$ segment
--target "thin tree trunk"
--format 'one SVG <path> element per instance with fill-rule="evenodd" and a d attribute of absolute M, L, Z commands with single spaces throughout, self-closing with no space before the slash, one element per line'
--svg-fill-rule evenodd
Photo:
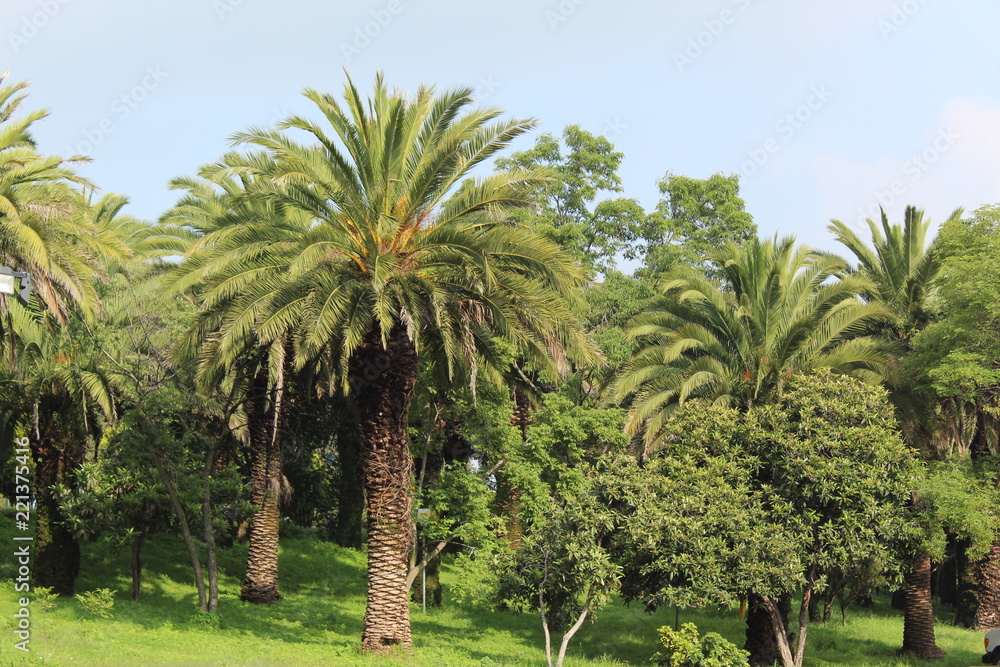
<path fill-rule="evenodd" d="M 788 610 L 781 608 L 778 603 L 766 596 L 760 596 L 766 606 L 769 613 L 772 628 L 784 667 L 802 667 L 809 621 L 809 609 L 815 577 L 815 567 L 810 567 L 807 576 L 807 582 L 801 601 L 799 615 L 799 624 L 794 656 L 793 654 L 788 631 Z"/>
<path fill-rule="evenodd" d="M 199 608 L 203 611 L 208 611 L 204 578 L 200 560 L 193 537 L 190 531 L 186 514 L 175 487 L 165 468 L 159 452 L 151 451 L 151 457 L 164 485 L 178 521 L 182 536 L 190 558 L 195 576 L 195 581 L 198 594 Z"/>
<path fill-rule="evenodd" d="M 207 552 L 206 565 L 208 577 L 208 588 L 207 611 L 211 613 L 217 613 L 219 596 L 218 583 L 218 571 L 214 530 L 212 518 L 211 485 L 211 474 L 214 468 L 216 450 L 214 441 L 211 441 L 206 456 L 206 462 L 203 471 L 203 497 L 202 510 L 203 532 Z"/>
<path fill-rule="evenodd" d="M 147 524 L 133 539 L 131 547 L 131 560 L 130 564 L 132 580 L 132 600 L 139 600 L 141 593 L 142 567 L 141 550 L 150 527 Z"/>
<path fill-rule="evenodd" d="M 368 590 L 362 642 L 363 651 L 382 654 L 395 644 L 407 651 L 412 650 L 407 579 L 410 554 L 415 535 L 411 512 L 412 502 L 411 491 L 412 463 L 407 436 L 407 417 L 410 398 L 416 382 L 417 368 L 416 351 L 404 328 L 398 325 L 389 334 L 386 348 L 382 348 L 380 332 L 376 325 L 368 334 L 351 359 L 351 382 L 357 408 L 363 482 L 367 499 L 366 522 L 368 534 Z"/>
<path fill-rule="evenodd" d="M 906 597 L 904 617 L 903 645 L 899 654 L 912 654 L 921 659 L 932 659 L 944 657 L 945 653 L 936 644 L 931 589 L 931 561 L 930 554 L 925 552 L 916 559 L 904 578 Z"/>
<path fill-rule="evenodd" d="M 984 558 L 975 564 L 976 582 L 976 591 L 978 598 L 978 604 L 975 617 L 975 627 L 981 630 L 990 630 L 1000 628 L 1000 543 L 994 542 Z"/>

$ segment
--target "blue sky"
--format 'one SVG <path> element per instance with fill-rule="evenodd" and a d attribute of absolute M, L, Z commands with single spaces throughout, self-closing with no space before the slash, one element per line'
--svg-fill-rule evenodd
<path fill-rule="evenodd" d="M 254 125 L 268 125 L 293 112 L 316 116 L 300 93 L 305 86 L 339 95 L 346 68 L 363 91 L 380 68 L 391 86 L 412 90 L 422 83 L 475 86 L 483 104 L 501 106 L 510 116 L 539 118 L 541 131 L 557 133 L 569 123 L 608 137 L 625 156 L 621 171 L 626 193 L 652 209 L 658 198 L 656 182 L 667 171 L 699 178 L 718 172 L 742 174 L 742 194 L 763 235 L 793 234 L 812 246 L 835 249 L 825 225 L 834 217 L 856 226 L 882 202 L 895 220 L 912 203 L 939 222 L 961 205 L 968 210 L 1000 200 L 1000 40 L 1000 3 L 988 0 L 843 0 L 833 3 L 721 0 L 695 3 L 586 0 L 511 0 L 501 3 L 401 0 L 334 2 L 243 0 L 101 0 L 5 0 L 0 27 L 0 67 L 32 85 L 26 106 L 52 112 L 34 133 L 43 151 L 93 157 L 79 169 L 102 189 L 128 195 L 132 214 L 153 220 L 176 199 L 166 183 L 220 156 L 233 133 Z M 519 139 L 518 148 L 531 146 L 531 137 Z"/>

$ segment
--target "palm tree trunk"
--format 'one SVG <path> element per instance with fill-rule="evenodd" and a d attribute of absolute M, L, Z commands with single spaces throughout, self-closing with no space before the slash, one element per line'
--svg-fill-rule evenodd
<path fill-rule="evenodd" d="M 747 627 L 744 649 L 750 653 L 749 664 L 755 667 L 769 667 L 776 663 L 782 663 L 782 657 L 773 625 L 771 614 L 764 600 L 759 595 L 751 594 L 749 600 L 749 608 L 746 621 Z M 782 622 L 787 633 L 789 625 L 788 616 L 791 610 L 791 602 L 789 596 L 784 596 L 779 599 L 777 604 L 782 618 Z"/>
<path fill-rule="evenodd" d="M 904 577 L 904 581 L 906 597 L 904 613 L 904 625 L 903 644 L 899 654 L 912 654 L 921 659 L 933 659 L 942 657 L 946 654 L 936 644 L 934 629 L 934 622 L 931 587 L 931 558 L 929 553 L 925 552 L 918 557 Z"/>
<path fill-rule="evenodd" d="M 255 377 L 248 406 L 248 416 L 251 454 L 251 501 L 258 509 L 250 522 L 247 568 L 241 594 L 241 600 L 257 604 L 271 604 L 281 598 L 278 583 L 278 567 L 280 512 L 282 485 L 280 434 L 284 406 L 282 385 L 275 392 L 275 399 L 269 401 L 268 373 L 266 363 L 262 362 Z M 279 385 L 284 384 L 281 377 Z"/>
<path fill-rule="evenodd" d="M 956 542 L 956 572 L 957 586 L 956 615 L 955 624 L 961 627 L 974 628 L 979 605 L 979 597 L 977 589 L 976 570 L 976 563 L 969 558 L 968 551 L 970 544 L 969 540 L 963 539 Z"/>
<path fill-rule="evenodd" d="M 496 474 L 497 488 L 495 501 L 499 510 L 504 517 L 506 525 L 507 539 L 515 551 L 520 549 L 523 533 L 523 528 L 521 520 L 521 491 L 501 468 Z M 513 408 L 511 419 L 511 425 L 519 429 L 522 436 L 522 441 L 527 442 L 529 428 L 532 422 L 532 408 L 530 400 L 525 392 L 516 387 L 512 390 Z"/>
<path fill-rule="evenodd" d="M 80 456 L 75 455 L 72 444 L 59 445 L 60 430 L 54 411 L 41 409 L 41 429 L 39 438 L 32 449 L 35 465 L 35 497 L 36 501 L 35 522 L 34 562 L 32 569 L 32 587 L 50 587 L 56 593 L 63 596 L 71 596 L 74 592 L 75 580 L 80 570 L 80 546 L 70 529 L 65 526 L 63 509 L 51 487 L 56 484 L 70 482 L 68 473 L 78 467 Z"/>
<path fill-rule="evenodd" d="M 357 409 L 363 483 L 367 498 L 366 521 L 368 536 L 368 593 L 362 641 L 363 651 L 380 654 L 395 644 L 410 652 L 412 648 L 407 580 L 410 553 L 414 540 L 411 489 L 412 464 L 407 437 L 407 417 L 410 399 L 416 381 L 417 369 L 416 351 L 404 328 L 398 325 L 390 333 L 384 350 L 377 325 L 370 331 L 351 359 L 351 387 Z"/>
<path fill-rule="evenodd" d="M 976 628 L 983 630 L 990 630 L 1000 628 L 1000 543 L 994 541 L 985 557 L 975 565 L 976 581 L 976 591 L 978 595 L 977 606 L 974 623 Z"/>

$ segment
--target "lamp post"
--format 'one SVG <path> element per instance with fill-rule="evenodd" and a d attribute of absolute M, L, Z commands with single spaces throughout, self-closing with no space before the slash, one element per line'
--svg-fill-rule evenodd
<path fill-rule="evenodd" d="M 0 294 L 15 296 L 23 305 L 27 306 L 31 295 L 32 279 L 30 274 L 23 272 L 19 272 L 5 266 L 0 268 Z M 17 286 L 18 278 L 20 281 L 20 290 Z"/>

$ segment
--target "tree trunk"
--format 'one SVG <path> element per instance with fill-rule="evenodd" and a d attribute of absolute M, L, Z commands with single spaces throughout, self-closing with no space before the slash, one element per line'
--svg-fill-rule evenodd
<path fill-rule="evenodd" d="M 749 662 L 752 667 L 769 667 L 777 662 L 782 662 L 781 653 L 772 623 L 772 617 L 765 602 L 758 595 L 752 594 L 749 598 L 749 607 L 746 621 L 747 625 L 746 638 L 744 649 L 750 653 Z M 789 624 L 788 617 L 791 610 L 790 598 L 784 596 L 777 603 L 787 635 Z"/>
<path fill-rule="evenodd" d="M 915 560 L 911 568 L 904 577 L 906 599 L 904 613 L 904 622 L 903 645 L 899 652 L 901 655 L 910 654 L 925 660 L 944 657 L 945 653 L 936 644 L 934 629 L 934 621 L 931 588 L 931 559 L 929 553 L 924 553 Z"/>
<path fill-rule="evenodd" d="M 357 426 L 348 420 L 344 420 L 349 428 L 340 428 L 337 433 L 336 441 L 338 474 L 338 493 L 336 514 L 328 530 L 329 538 L 340 546 L 360 550 L 364 543 L 364 507 L 365 501 L 361 470 L 360 447 L 357 438 Z"/>
<path fill-rule="evenodd" d="M 200 559 L 188 522 L 187 516 L 178 494 L 177 490 L 167 472 L 161 453 L 150 448 L 150 454 L 152 459 L 166 490 L 179 525 L 184 543 L 187 549 L 194 573 L 198 596 L 199 608 L 203 611 L 208 611 L 207 602 L 203 572 Z M 148 443 L 154 442 L 150 436 Z M 147 435 L 151 429 L 146 428 Z"/>
<path fill-rule="evenodd" d="M 362 642 L 363 651 L 382 654 L 395 644 L 407 651 L 412 650 L 407 579 L 410 553 L 414 540 L 414 529 L 411 512 L 412 500 L 411 491 L 412 463 L 407 436 L 407 419 L 409 404 L 417 374 L 417 355 L 404 327 L 397 324 L 389 334 L 386 348 L 382 347 L 380 332 L 376 324 L 355 351 L 350 363 L 352 391 L 357 409 L 363 483 L 367 498 L 366 521 L 368 536 L 368 590 Z"/>
<path fill-rule="evenodd" d="M 495 502 L 501 513 L 505 518 L 507 538 L 514 550 L 518 550 L 521 544 L 523 532 L 523 528 L 520 515 L 521 505 L 520 498 L 522 493 L 507 476 L 503 470 L 498 470 L 496 474 L 497 486 L 495 498 Z M 532 422 L 530 399 L 523 391 L 516 387 L 512 390 L 513 410 L 510 423 L 521 431 L 523 441 L 527 443 L 529 426 Z"/>
<path fill-rule="evenodd" d="M 976 628 L 980 630 L 990 630 L 1000 628 L 1000 543 L 994 542 L 984 558 L 975 564 L 976 584 L 976 590 L 978 601 L 974 622 Z"/>
<path fill-rule="evenodd" d="M 969 559 L 967 551 L 969 544 L 969 540 L 958 540 L 956 547 L 956 573 L 957 585 L 956 616 L 955 623 L 962 627 L 971 628 L 975 627 L 979 598 L 977 590 L 976 571 L 976 564 Z"/>
<path fill-rule="evenodd" d="M 278 582 L 280 507 L 282 492 L 282 478 L 280 438 L 285 405 L 285 372 L 278 376 L 273 394 L 269 391 L 267 363 L 263 360 L 255 376 L 248 403 L 248 420 L 251 454 L 251 502 L 258 508 L 250 522 L 247 567 L 241 594 L 241 600 L 257 604 L 271 604 L 281 598 Z"/>
<path fill-rule="evenodd" d="M 64 523 L 65 517 L 58 499 L 52 489 L 55 484 L 71 484 L 70 473 L 79 466 L 81 457 L 76 450 L 81 448 L 72 444 L 59 445 L 61 427 L 55 422 L 56 416 L 52 410 L 42 410 L 40 436 L 32 448 L 35 465 L 35 482 L 34 487 L 36 504 L 35 515 L 34 561 L 32 565 L 31 580 L 32 587 L 48 587 L 61 596 L 73 596 L 75 583 L 80 567 L 80 546 L 72 532 Z M 72 433 L 66 433 L 70 440 L 76 440 Z"/>
<path fill-rule="evenodd" d="M 216 613 L 218 608 L 219 591 L 218 584 L 218 570 L 215 537 L 212 514 L 211 475 L 215 466 L 216 449 L 213 441 L 208 447 L 205 466 L 203 470 L 203 496 L 202 509 L 203 537 L 206 544 L 206 567 L 208 578 L 207 609 L 208 613 Z"/>
<path fill-rule="evenodd" d="M 130 565 L 132 581 L 132 600 L 139 600 L 141 593 L 142 565 L 141 550 L 150 528 L 147 524 L 133 539 L 131 547 L 131 560 Z"/>

